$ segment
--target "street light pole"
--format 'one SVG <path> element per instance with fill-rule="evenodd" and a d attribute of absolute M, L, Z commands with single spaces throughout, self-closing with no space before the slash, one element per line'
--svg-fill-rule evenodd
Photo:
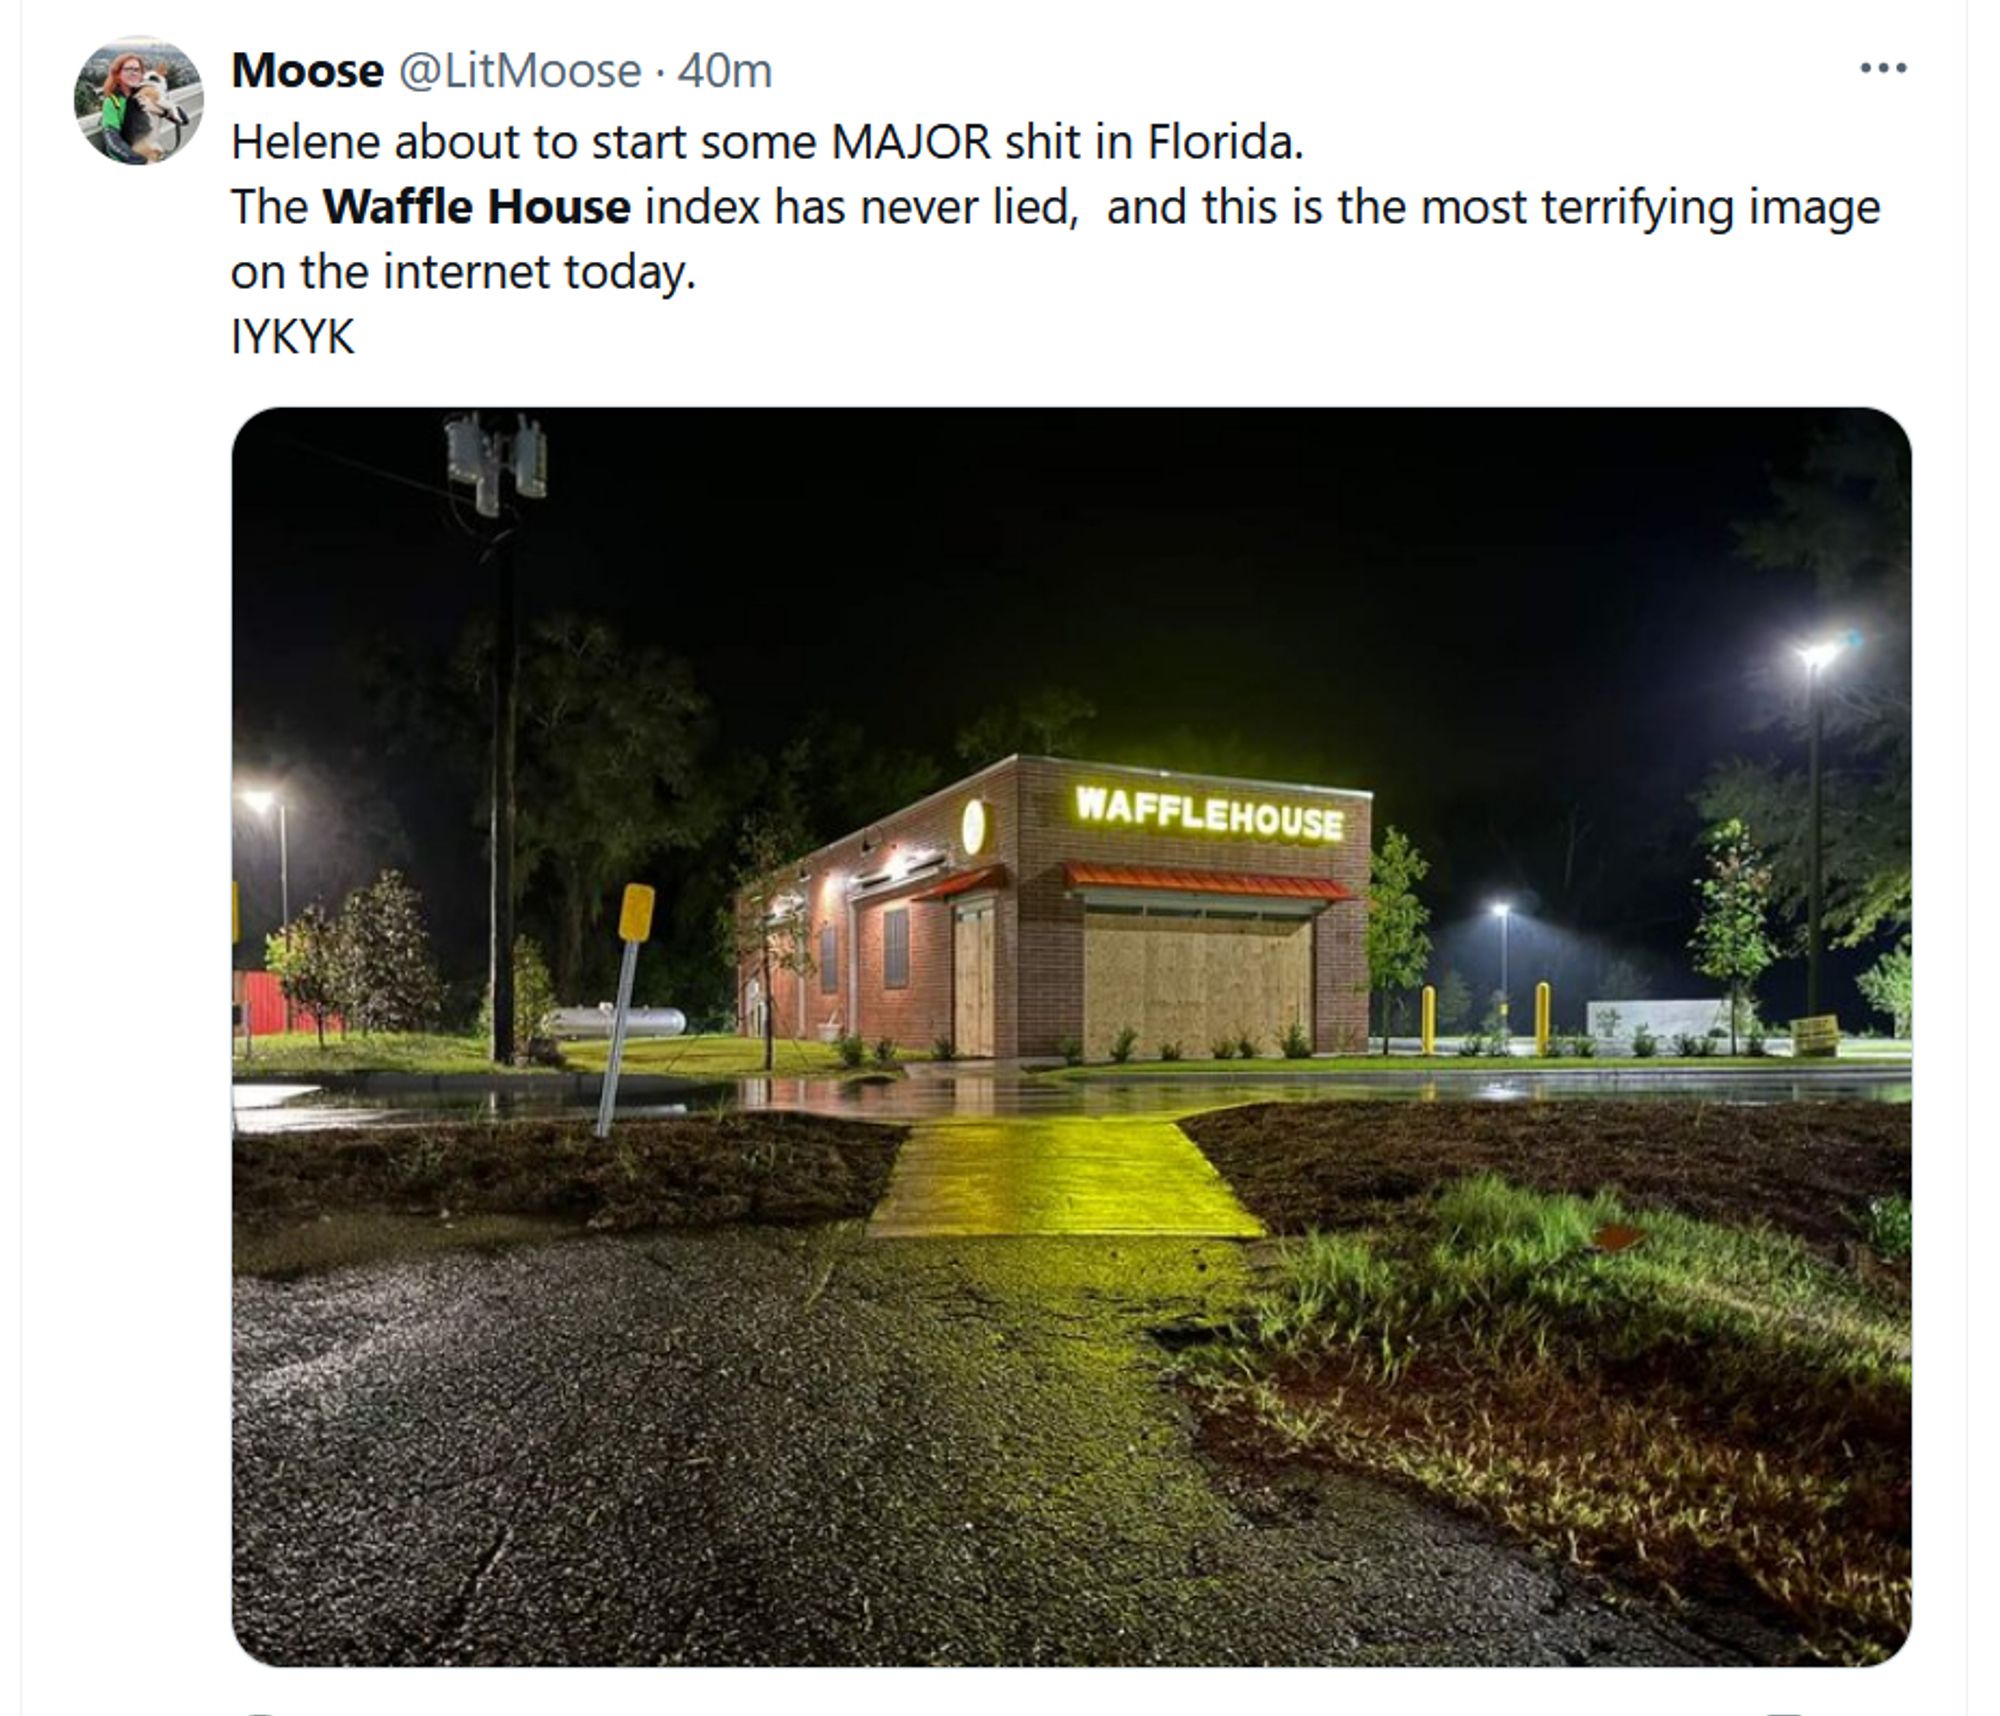
<path fill-rule="evenodd" d="M 1501 902 L 1493 905 L 1490 910 L 1498 917 L 1501 927 L 1501 939 L 1499 1025 L 1504 1052 L 1511 1055 L 1511 1044 L 1508 963 L 1508 945 L 1511 914 L 1511 903 Z"/>
<path fill-rule="evenodd" d="M 289 892 L 288 830 L 286 800 L 281 796 L 276 799 L 280 853 L 281 920 L 284 925 L 290 925 Z"/>
<path fill-rule="evenodd" d="M 1809 749 L 1809 845 L 1807 1017 L 1821 1016 L 1821 968 L 1823 948 L 1823 792 L 1821 759 L 1823 728 L 1823 712 L 1821 692 L 1821 660 L 1808 655 Z"/>
<path fill-rule="evenodd" d="M 1809 753 L 1808 954 L 1806 1016 L 1821 1017 L 1823 936 L 1823 783 L 1822 764 L 1823 718 L 1823 674 L 1842 652 L 1859 644 L 1859 633 L 1849 632 L 1837 639 L 1799 647 L 1796 652 L 1807 670 Z"/>
<path fill-rule="evenodd" d="M 291 922 L 289 903 L 289 871 L 287 805 L 283 795 L 269 789 L 251 789 L 241 791 L 238 796 L 262 817 L 275 807 L 277 814 L 278 838 L 280 851 L 281 933 Z M 286 1032 L 290 1032 L 292 1021 L 291 1003 L 287 998 L 284 1010 L 284 1025 Z"/>

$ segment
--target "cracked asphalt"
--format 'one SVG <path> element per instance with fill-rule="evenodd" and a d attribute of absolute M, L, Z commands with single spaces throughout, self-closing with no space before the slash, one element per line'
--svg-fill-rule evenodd
<path fill-rule="evenodd" d="M 1373 1482 L 1301 1471 L 1268 1481 L 1214 1472 L 1193 1449 L 1188 1411 L 1161 1376 L 1168 1355 L 1151 1330 L 1223 1313 L 1245 1290 L 1245 1252 L 1228 1241 L 1176 1238 L 864 1239 L 858 1226 L 585 1239 L 236 1286 L 235 1609 L 238 1638 L 259 1659 L 284 1664 L 1106 1664 L 1699 1663 L 1755 1660 L 1755 1643 L 1722 1643 L 1641 1602 L 1607 1603 L 1571 1575 L 1471 1522 Z"/>

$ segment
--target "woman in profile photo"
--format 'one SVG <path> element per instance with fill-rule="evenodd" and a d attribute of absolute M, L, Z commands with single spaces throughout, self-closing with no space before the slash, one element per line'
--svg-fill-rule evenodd
<path fill-rule="evenodd" d="M 148 161 L 132 149 L 124 136 L 129 104 L 146 77 L 145 63 L 139 54 L 127 52 L 114 57 L 102 87 L 103 100 L 100 115 L 100 132 L 107 157 L 129 164 L 146 165 Z"/>

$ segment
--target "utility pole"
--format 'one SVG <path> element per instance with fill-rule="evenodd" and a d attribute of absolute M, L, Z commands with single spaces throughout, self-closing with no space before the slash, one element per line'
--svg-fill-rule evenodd
<path fill-rule="evenodd" d="M 515 1058 L 513 946 L 514 941 L 515 758 L 516 754 L 519 596 L 515 547 L 520 523 L 516 515 L 485 536 L 481 559 L 493 568 L 494 646 L 491 753 L 490 990 L 492 997 L 491 1058 L 496 1065 L 510 1066 Z M 514 433 L 486 432 L 474 411 L 446 421 L 448 481 L 473 486 L 477 516 L 494 522 L 502 519 L 504 482 L 510 476 L 516 497 L 541 500 L 547 493 L 547 438 L 539 425 L 518 414 Z"/>

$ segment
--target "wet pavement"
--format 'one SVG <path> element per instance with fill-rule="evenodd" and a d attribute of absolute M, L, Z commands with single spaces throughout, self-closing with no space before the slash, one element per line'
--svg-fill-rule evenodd
<path fill-rule="evenodd" d="M 1205 1074 L 1104 1076 L 1078 1080 L 1005 1073 L 935 1074 L 858 1081 L 823 1078 L 785 1078 L 693 1083 L 664 1099 L 654 1093 L 618 1104 L 620 1115 L 649 1116 L 729 1109 L 780 1109 L 859 1119 L 909 1120 L 1084 1115 L 1174 1118 L 1212 1108 L 1271 1101 L 1665 1099 L 1758 1103 L 1862 1098 L 1899 1103 L 1912 1100 L 1913 1078 L 1907 1068 L 1794 1071 L 1540 1071 L 1524 1067 L 1324 1074 Z M 544 1094 L 529 1087 L 467 1095 L 428 1091 L 360 1095 L 302 1085 L 235 1085 L 235 1121 L 241 1131 L 262 1133 L 353 1126 L 594 1111 L 553 1087 Z"/>
<path fill-rule="evenodd" d="M 1694 1663 L 1753 1659 L 1759 1644 L 1719 1645 L 1640 1601 L 1610 1605 L 1561 1568 L 1429 1504 L 1365 1481 L 1296 1472 L 1259 1482 L 1210 1472 L 1191 1445 L 1188 1411 L 1164 1380 L 1160 1329 L 1224 1315 L 1250 1286 L 1241 1245 L 1176 1239 L 869 1240 L 847 1227 L 595 1238 L 273 1282 L 244 1278 L 236 1287 L 236 1621 L 240 1640 L 260 1659 L 289 1663 Z"/>
<path fill-rule="evenodd" d="M 915 1126 L 899 1153 L 888 1190 L 867 1225 L 874 1238 L 1136 1234 L 1257 1238 L 1264 1231 L 1192 1141 L 1172 1121 L 1118 1117 L 1053 1117 L 928 1121 Z"/>

